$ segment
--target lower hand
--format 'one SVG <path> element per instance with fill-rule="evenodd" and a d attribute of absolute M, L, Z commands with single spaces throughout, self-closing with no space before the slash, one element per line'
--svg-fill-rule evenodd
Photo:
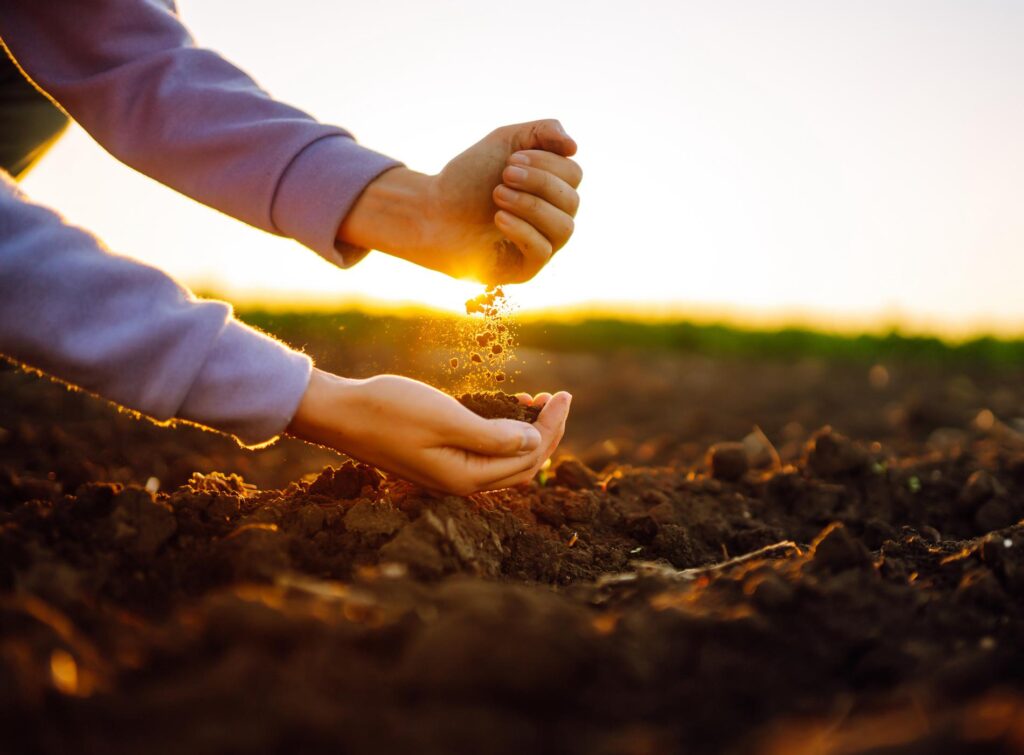
<path fill-rule="evenodd" d="M 570 238 L 579 201 L 577 190 L 583 172 L 571 158 L 578 148 L 556 120 L 544 120 L 499 128 L 448 163 L 438 176 L 426 176 L 401 167 L 386 172 L 368 186 L 339 229 L 339 238 L 357 246 L 376 249 L 458 278 L 471 278 L 490 283 L 519 283 L 531 279 Z M 509 250 L 519 250 L 511 256 L 516 265 L 498 264 L 509 258 Z"/>
<path fill-rule="evenodd" d="M 541 394 L 534 400 L 522 394 L 520 400 L 544 407 L 535 424 L 503 419 L 485 420 L 464 407 L 453 398 L 421 382 L 388 374 L 364 380 L 346 379 L 315 369 L 309 387 L 287 432 L 308 441 L 328 446 L 431 489 L 459 495 L 511 486 L 530 481 L 555 450 L 563 434 L 571 398 L 568 393 Z"/>

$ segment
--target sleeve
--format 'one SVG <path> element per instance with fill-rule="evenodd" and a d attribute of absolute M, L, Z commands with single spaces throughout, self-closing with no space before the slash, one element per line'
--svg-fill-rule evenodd
<path fill-rule="evenodd" d="M 198 47 L 179 20 L 172 0 L 4 0 L 0 5 L 0 39 L 25 73 L 119 160 L 182 193 L 263 230 L 292 237 L 343 268 L 360 259 L 366 252 L 335 242 L 342 221 L 368 183 L 400 162 L 362 147 L 345 130 L 320 123 L 302 111 L 272 99 L 250 77 L 212 51 Z"/>
<path fill-rule="evenodd" d="M 0 172 L 0 354 L 159 420 L 183 419 L 233 434 L 246 446 L 270 442 L 288 426 L 308 385 L 311 369 L 309 358 L 238 322 L 225 302 L 199 301 L 160 270 L 105 251 L 92 236 L 65 223 L 51 210 L 29 203 Z"/>

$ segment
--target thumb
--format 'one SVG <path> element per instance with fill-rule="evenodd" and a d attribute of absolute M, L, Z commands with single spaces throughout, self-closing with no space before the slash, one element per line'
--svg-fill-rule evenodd
<path fill-rule="evenodd" d="M 546 119 L 520 124 L 513 127 L 512 143 L 513 151 L 533 149 L 542 149 L 568 158 L 577 152 L 577 144 L 568 134 L 557 119 Z"/>
<path fill-rule="evenodd" d="M 457 444 L 466 450 L 485 456 L 517 456 L 535 451 L 542 444 L 542 434 L 530 423 L 508 419 L 495 419 L 487 420 L 482 419 L 465 427 Z"/>
<path fill-rule="evenodd" d="M 545 451 L 549 456 L 560 441 L 565 429 L 565 425 L 572 399 L 569 393 L 562 391 L 552 396 L 544 405 L 534 426 L 539 430 L 547 446 Z"/>

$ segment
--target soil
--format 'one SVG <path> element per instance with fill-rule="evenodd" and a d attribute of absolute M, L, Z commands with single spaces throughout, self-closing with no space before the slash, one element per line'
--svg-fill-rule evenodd
<path fill-rule="evenodd" d="M 474 335 L 460 347 L 468 350 L 468 358 L 450 357 L 448 361 L 451 371 L 457 371 L 461 362 L 463 366 L 463 382 L 479 384 L 501 383 L 507 380 L 505 369 L 514 358 L 517 345 L 515 328 L 512 316 L 516 305 L 508 298 L 502 287 L 492 285 L 465 303 L 466 314 L 473 317 L 471 327 Z M 515 253 L 521 255 L 514 246 L 508 245 Z"/>
<path fill-rule="evenodd" d="M 35 377 L 0 370 L 0 752 L 588 753 L 1021 752 L 1024 748 L 1024 487 L 1024 439 L 1014 418 L 1024 415 L 1020 374 L 974 374 L 953 393 L 942 370 L 890 367 L 894 374 L 916 377 L 878 400 L 860 365 L 826 364 L 809 388 L 804 365 L 704 362 L 704 389 L 641 414 L 636 394 L 601 393 L 603 375 L 670 375 L 685 367 L 630 357 L 593 374 L 590 393 L 574 383 L 576 432 L 628 423 L 636 443 L 598 452 L 607 434 L 578 435 L 552 467 L 527 486 L 464 498 L 438 497 L 365 466 L 290 441 L 254 454 L 194 428 L 157 428 Z M 649 457 L 669 460 L 643 465 L 641 445 L 674 426 Z"/>
<path fill-rule="evenodd" d="M 496 259 L 495 266 L 490 275 L 491 282 L 499 284 L 510 280 L 514 280 L 520 276 L 525 260 L 523 253 L 510 241 L 506 239 L 502 239 L 494 244 Z"/>
<path fill-rule="evenodd" d="M 475 413 L 487 419 L 510 419 L 532 423 L 535 422 L 540 413 L 540 409 L 520 402 L 515 396 L 501 392 L 476 392 L 461 395 L 458 399 L 462 404 Z"/>

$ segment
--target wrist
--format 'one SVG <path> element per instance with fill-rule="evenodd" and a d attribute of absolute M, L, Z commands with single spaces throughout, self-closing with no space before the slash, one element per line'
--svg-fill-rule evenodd
<path fill-rule="evenodd" d="M 403 167 L 397 167 L 383 173 L 366 187 L 340 226 L 337 236 L 339 241 L 366 249 L 373 249 L 414 261 L 423 251 L 431 247 L 430 216 L 431 177 Z"/>
<path fill-rule="evenodd" d="M 344 405 L 350 401 L 355 385 L 361 381 L 344 378 L 313 367 L 308 385 L 297 410 L 286 430 L 287 434 L 307 441 L 335 446 L 342 440 L 343 429 L 336 420 L 338 416 L 348 416 Z"/>

